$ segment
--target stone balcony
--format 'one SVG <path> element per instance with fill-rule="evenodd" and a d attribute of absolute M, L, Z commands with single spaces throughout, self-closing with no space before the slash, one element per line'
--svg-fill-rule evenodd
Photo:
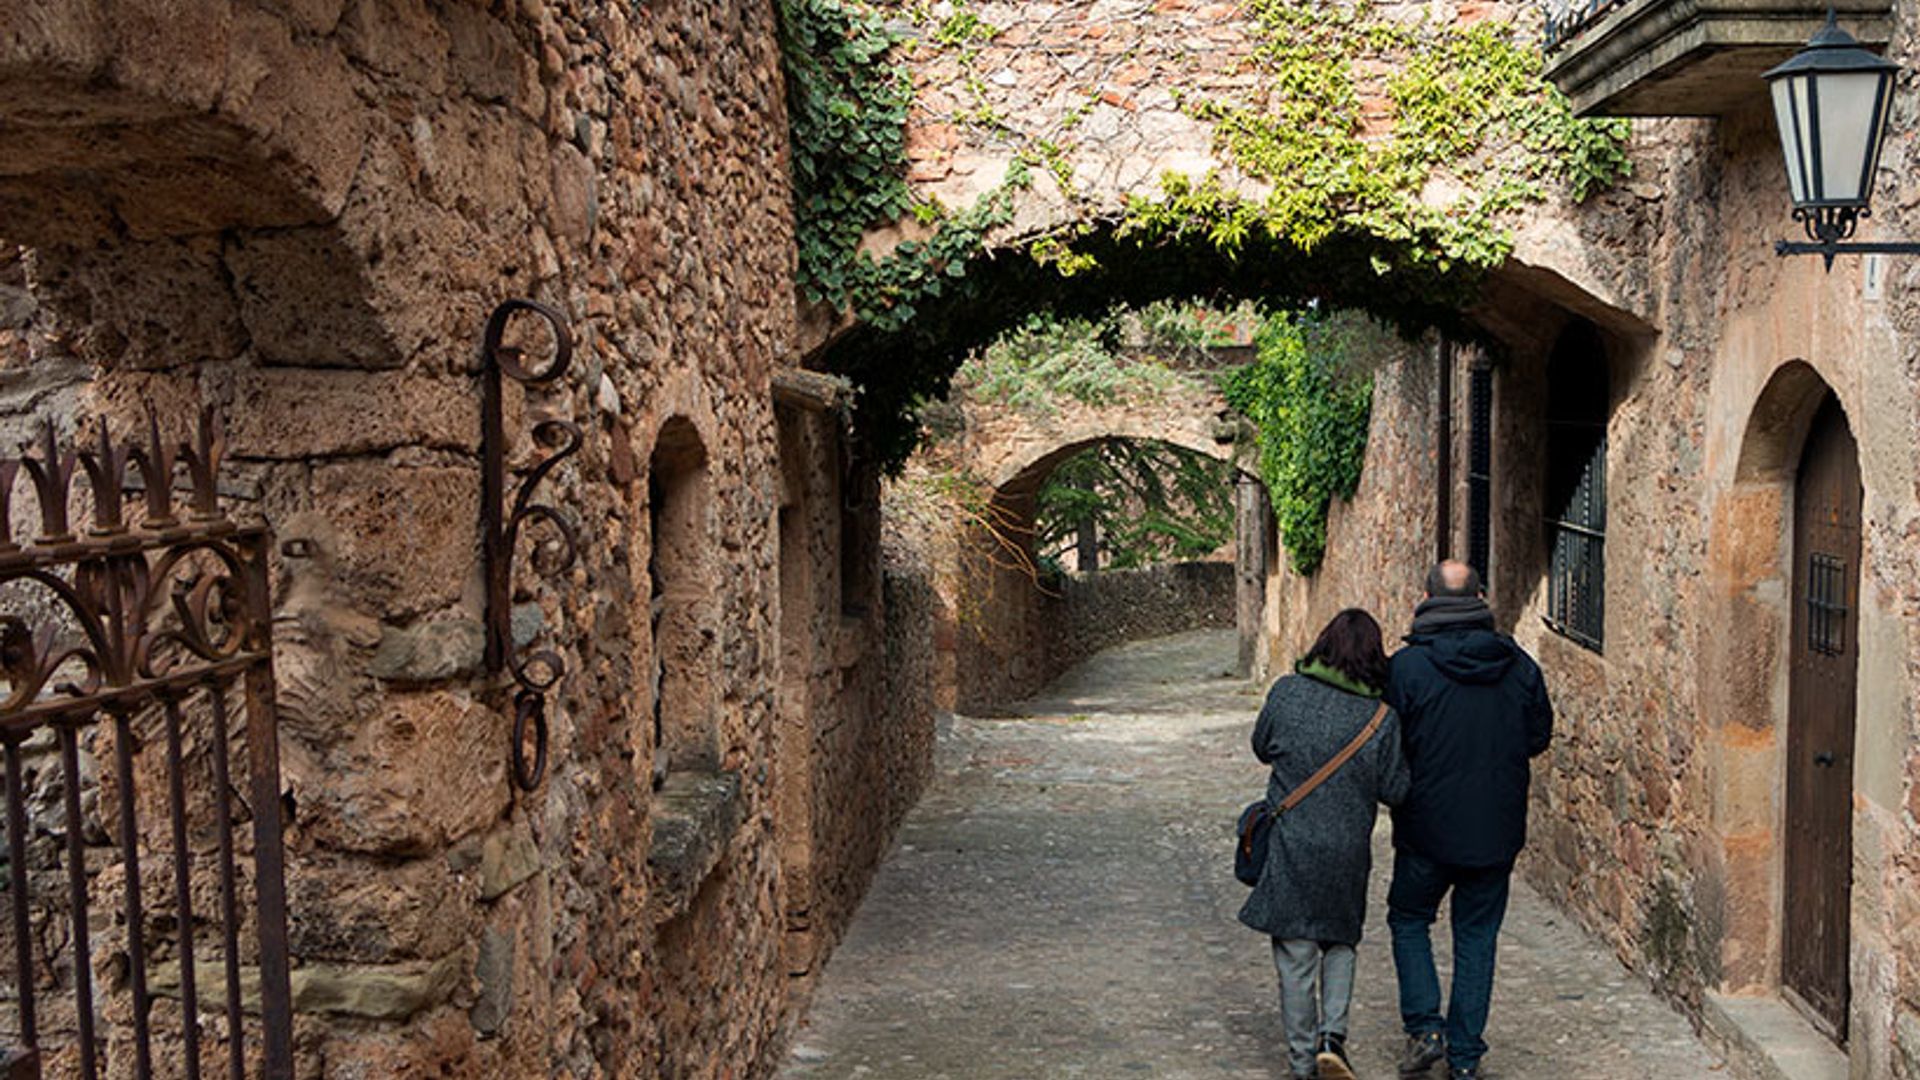
<path fill-rule="evenodd" d="M 1594 0 L 1570 3 L 1549 1 L 1545 41 L 1547 77 L 1571 98 L 1580 114 L 1619 116 L 1719 116 L 1766 100 L 1760 74 L 1795 53 L 1823 23 L 1828 5 L 1814 0 Z M 1893 24 L 1891 0 L 1838 0 L 1835 6 L 1842 26 L 1869 48 L 1886 44 Z"/>

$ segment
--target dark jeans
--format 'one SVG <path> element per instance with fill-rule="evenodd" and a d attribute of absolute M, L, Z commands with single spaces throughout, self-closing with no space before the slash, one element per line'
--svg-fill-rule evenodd
<path fill-rule="evenodd" d="M 1483 1037 L 1489 1013 L 1498 935 L 1508 901 L 1511 864 L 1489 867 L 1458 867 L 1441 864 L 1409 852 L 1397 851 L 1388 899 L 1388 920 L 1399 987 L 1403 1025 L 1410 1036 L 1445 1031 L 1451 1069 L 1476 1065 L 1487 1049 Z M 1442 1019 L 1440 994 L 1429 930 L 1448 891 L 1452 890 L 1453 976 L 1446 1017 Z"/>

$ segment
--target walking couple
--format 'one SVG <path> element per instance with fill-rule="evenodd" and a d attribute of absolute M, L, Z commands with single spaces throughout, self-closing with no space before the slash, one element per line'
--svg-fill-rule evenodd
<path fill-rule="evenodd" d="M 1422 1076 L 1444 1059 L 1454 1080 L 1479 1079 L 1499 931 L 1507 903 L 1510 871 L 1525 841 L 1530 760 L 1549 746 L 1553 715 L 1538 665 L 1510 638 L 1497 632 L 1476 571 L 1452 560 L 1433 567 L 1404 646 L 1388 660 L 1377 621 L 1363 610 L 1349 609 L 1334 617 L 1305 656 L 1270 690 L 1251 739 L 1255 754 L 1271 767 L 1266 800 L 1275 809 L 1365 734 L 1356 751 L 1293 806 L 1274 815 L 1264 869 L 1239 917 L 1247 926 L 1271 935 L 1292 1077 L 1352 1079 L 1346 1044 L 1347 1020 L 1371 866 L 1370 836 L 1380 802 L 1392 807 L 1394 859 L 1387 914 L 1407 1045 L 1400 1061 L 1401 1076 Z M 1441 902 L 1452 893 L 1453 985 L 1444 1015 L 1429 933 Z"/>

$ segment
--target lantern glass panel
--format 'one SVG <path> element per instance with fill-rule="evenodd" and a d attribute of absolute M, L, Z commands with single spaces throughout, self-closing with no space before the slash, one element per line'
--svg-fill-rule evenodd
<path fill-rule="evenodd" d="M 1820 168 L 1817 198 L 1823 203 L 1864 204 L 1870 187 L 1872 166 L 1885 107 L 1881 87 L 1885 76 L 1881 71 L 1824 72 L 1813 79 L 1813 105 L 1818 112 L 1815 130 L 1819 141 Z"/>
<path fill-rule="evenodd" d="M 1792 201 L 1797 207 L 1810 201 L 1809 189 L 1812 172 L 1812 147 L 1814 139 L 1806 104 L 1807 75 L 1775 79 L 1771 85 L 1777 125 L 1789 181 Z"/>

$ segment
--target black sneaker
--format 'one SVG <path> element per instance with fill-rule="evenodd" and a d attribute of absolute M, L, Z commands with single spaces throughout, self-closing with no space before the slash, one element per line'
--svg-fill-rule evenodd
<path fill-rule="evenodd" d="M 1450 1070 L 1450 1080 L 1483 1080 L 1483 1074 L 1477 1064 L 1472 1066 L 1455 1067 Z"/>
<path fill-rule="evenodd" d="M 1319 1080 L 1355 1080 L 1347 1053 L 1345 1035 L 1323 1033 L 1319 1038 L 1316 1059 Z"/>
<path fill-rule="evenodd" d="M 1404 1077 L 1416 1076 L 1427 1072 L 1431 1067 L 1444 1059 L 1446 1052 L 1445 1038 L 1442 1032 L 1428 1032 L 1416 1035 L 1409 1035 L 1407 1043 L 1399 1064 L 1400 1075 Z"/>

